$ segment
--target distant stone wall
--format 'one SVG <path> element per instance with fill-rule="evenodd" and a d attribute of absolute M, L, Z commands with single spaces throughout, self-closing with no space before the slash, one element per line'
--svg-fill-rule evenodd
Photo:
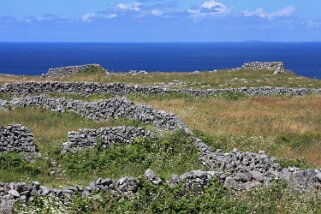
<path fill-rule="evenodd" d="M 80 72 L 84 71 L 88 69 L 96 69 L 108 72 L 107 71 L 107 70 L 100 65 L 98 64 L 84 64 L 86 65 L 71 66 L 56 68 L 49 68 L 48 72 L 42 76 L 47 77 L 62 77 L 67 76 L 72 74 L 76 74 Z"/>
<path fill-rule="evenodd" d="M 34 138 L 32 133 L 31 130 L 19 124 L 15 124 L 13 125 L 9 125 L 6 127 L 0 127 L 0 152 L 7 152 L 11 151 L 18 152 L 35 153 L 36 151 L 36 146 L 34 143 Z"/>
<path fill-rule="evenodd" d="M 195 96 L 205 96 L 222 94 L 231 92 L 236 93 L 243 93 L 251 96 L 270 95 L 283 95 L 302 96 L 311 93 L 321 93 L 321 89 L 294 88 L 276 87 L 247 87 L 237 88 L 215 89 L 200 90 L 194 89 L 171 89 L 149 86 L 137 86 L 120 83 L 106 83 L 84 82 L 18 82 L 20 83 L 7 84 L 1 87 L 0 88 L 0 93 L 6 93 L 16 95 L 29 95 L 35 93 L 69 93 L 82 95 L 101 94 L 105 94 L 113 96 L 117 95 L 138 94 L 149 94 L 153 95 L 170 94 L 176 93 L 177 94 L 183 94 Z"/>
<path fill-rule="evenodd" d="M 117 127 L 111 127 L 96 129 L 82 129 L 78 131 L 72 131 L 68 133 L 68 142 L 64 143 L 64 147 L 63 152 L 67 152 L 74 149 L 81 149 L 92 148 L 97 147 L 99 137 L 103 141 L 101 147 L 104 149 L 108 148 L 116 144 L 133 144 L 136 138 L 142 138 L 150 136 L 150 133 L 142 128 L 137 128 L 129 126 L 119 126 Z"/>
<path fill-rule="evenodd" d="M 274 71 L 274 74 L 282 73 L 285 72 L 284 63 L 282 62 L 247 62 L 249 63 L 244 63 L 242 66 L 243 69 L 248 69 L 269 70 Z"/>
<path fill-rule="evenodd" d="M 186 129 L 186 126 L 173 114 L 159 110 L 147 105 L 136 105 L 127 99 L 121 98 L 117 98 L 96 102 L 87 102 L 62 98 L 54 99 L 56 98 L 50 98 L 43 96 L 31 96 L 29 97 L 15 98 L 8 103 L 11 108 L 22 107 L 39 107 L 49 109 L 58 112 L 65 112 L 67 111 L 74 112 L 86 118 L 93 120 L 106 120 L 116 118 L 126 118 L 140 121 L 146 124 L 151 124 L 159 128 L 171 130 Z"/>

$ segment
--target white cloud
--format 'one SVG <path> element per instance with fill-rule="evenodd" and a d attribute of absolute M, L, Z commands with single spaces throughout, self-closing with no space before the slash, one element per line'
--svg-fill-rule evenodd
<path fill-rule="evenodd" d="M 115 14 L 109 14 L 105 16 L 107 19 L 112 19 L 117 17 L 119 15 Z"/>
<path fill-rule="evenodd" d="M 159 10 L 155 9 L 156 10 L 152 10 L 151 13 L 153 15 L 158 16 L 162 16 L 163 14 L 163 12 Z"/>
<path fill-rule="evenodd" d="M 189 8 L 188 13 L 190 13 L 193 18 L 200 18 L 213 15 L 223 14 L 228 12 L 229 10 L 229 8 L 227 6 L 220 2 L 213 0 L 209 1 L 207 1 L 200 5 L 201 6 L 197 9 L 190 9 Z"/>
<path fill-rule="evenodd" d="M 87 22 L 91 22 L 92 20 L 96 15 L 95 13 L 87 13 L 82 16 L 82 21 Z"/>
<path fill-rule="evenodd" d="M 264 10 L 264 8 L 258 8 L 254 11 L 250 12 L 251 11 L 245 11 L 242 13 L 246 16 L 258 16 L 258 17 L 271 19 L 281 17 L 289 16 L 295 12 L 295 8 L 292 6 L 288 6 L 284 8 L 277 11 L 276 11 L 269 13 Z"/>
<path fill-rule="evenodd" d="M 201 6 L 201 9 L 205 9 L 209 10 L 210 13 L 216 13 L 214 14 L 223 13 L 227 12 L 227 8 L 226 5 L 223 4 L 219 2 L 213 0 L 211 1 L 204 2 Z"/>
<path fill-rule="evenodd" d="M 136 12 L 140 11 L 140 9 L 141 3 L 127 3 L 129 4 L 123 3 L 121 3 L 117 5 L 118 8 L 122 10 L 127 10 L 136 11 Z"/>

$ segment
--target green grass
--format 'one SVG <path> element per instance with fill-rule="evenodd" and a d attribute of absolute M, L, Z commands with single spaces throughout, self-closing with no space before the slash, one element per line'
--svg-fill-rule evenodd
<path fill-rule="evenodd" d="M 67 132 L 85 128 L 97 128 L 109 126 L 127 125 L 144 127 L 155 131 L 153 126 L 142 124 L 136 120 L 121 119 L 102 122 L 91 121 L 72 113 L 57 113 L 42 109 L 32 108 L 19 108 L 8 112 L 0 112 L 0 126 L 5 126 L 11 123 L 20 123 L 32 129 L 39 150 L 43 155 L 30 162 L 25 160 L 23 154 L 6 153 L 0 154 L 0 182 L 32 181 L 37 180 L 50 187 L 62 187 L 66 185 L 87 184 L 100 177 L 118 178 L 124 176 L 141 176 L 147 168 L 151 168 L 164 179 L 169 177 L 172 173 L 181 174 L 192 169 L 201 169 L 202 167 L 197 159 L 198 153 L 191 143 L 191 139 L 182 132 L 164 133 L 149 139 L 137 139 L 133 145 L 117 145 L 106 150 L 96 148 L 76 153 L 60 154 L 61 146 L 67 139 Z M 321 107 L 321 97 L 316 95 L 301 97 L 275 96 L 249 97 L 241 93 L 227 93 L 215 96 L 197 97 L 179 94 L 157 95 L 127 95 L 136 103 L 145 103 L 175 114 L 192 129 L 195 135 L 202 138 L 207 145 L 229 151 L 235 148 L 241 151 L 257 152 L 264 149 L 269 155 L 277 156 L 282 167 L 296 166 L 303 169 L 320 167 L 321 116 L 319 111 Z M 308 196 L 294 192 L 285 184 L 276 182 L 272 186 L 249 192 L 233 192 L 226 190 L 218 181 L 213 181 L 201 196 L 192 191 L 184 196 L 178 194 L 183 191 L 181 186 L 173 188 L 166 186 L 159 187 L 149 184 L 141 178 L 140 196 L 129 200 L 111 197 L 108 193 L 101 193 L 86 199 L 75 197 L 68 206 L 57 203 L 54 199 L 38 198 L 29 205 L 29 209 L 38 209 L 40 213 L 57 206 L 61 208 L 62 213 L 194 213 L 274 213 L 321 213 L 321 200 L 314 195 Z M 269 71 L 241 71 L 221 71 L 214 73 L 152 73 L 145 75 L 133 75 L 122 73 L 113 73 L 107 76 L 104 72 L 89 71 L 56 80 L 68 81 L 121 82 L 148 85 L 178 82 L 183 82 L 185 86 L 172 86 L 177 87 L 202 89 L 211 88 L 246 87 L 268 86 L 321 88 L 321 81 L 297 76 L 291 73 L 274 75 Z M 94 95 L 86 96 L 58 93 L 51 93 L 49 96 L 91 101 L 109 99 L 109 95 Z M 56 79 L 44 79 L 37 77 L 11 77 L 1 77 L 0 83 L 28 80 L 42 81 Z M 58 162 L 58 171 L 52 175 L 52 159 Z M 12 97 L 6 94 L 0 94 L 0 99 L 11 99 Z"/>
<path fill-rule="evenodd" d="M 146 169 L 151 168 L 161 176 L 167 178 L 173 173 L 180 174 L 195 168 L 198 169 L 202 168 L 202 167 L 198 160 L 198 152 L 191 143 L 191 139 L 185 135 L 183 131 L 177 131 L 179 132 L 165 134 L 164 136 L 152 138 L 141 139 L 137 139 L 134 144 L 126 145 L 118 145 L 106 150 L 92 149 L 79 152 L 72 152 L 64 155 L 60 155 L 57 158 L 66 171 L 68 176 L 80 180 L 84 183 L 93 179 L 93 177 L 105 177 L 118 178 L 125 175 L 138 177 L 137 176 L 143 175 Z"/>
<path fill-rule="evenodd" d="M 167 178 L 173 174 L 182 174 L 193 169 L 199 169 L 203 168 L 198 160 L 198 152 L 191 143 L 191 138 L 187 136 L 181 131 L 164 134 L 158 137 L 142 139 L 137 139 L 135 143 L 130 145 L 116 145 L 105 150 L 101 150 L 97 148 L 63 154 L 61 154 L 61 146 L 51 151 L 52 155 L 39 157 L 31 162 L 25 161 L 23 154 L 9 153 L 4 153 L 0 154 L 0 180 L 3 182 L 21 182 L 37 180 L 48 186 L 59 187 L 63 187 L 67 185 L 78 185 L 76 184 L 86 185 L 100 177 L 106 178 L 107 177 L 117 179 L 124 176 L 139 176 L 143 175 L 146 169 L 151 168 L 161 176 Z M 58 162 L 60 170 L 58 174 L 50 175 L 50 164 L 49 160 L 54 160 Z"/>
<path fill-rule="evenodd" d="M 320 214 L 321 210 L 321 200 L 320 196 L 314 195 L 302 195 L 301 193 L 292 191 L 285 182 L 275 182 L 270 186 L 248 192 L 232 192 L 224 188 L 222 184 L 218 180 L 214 180 L 203 190 L 195 187 L 190 191 L 186 192 L 183 185 L 179 185 L 172 187 L 166 185 L 158 186 L 154 185 L 140 177 L 138 196 L 130 198 L 120 197 L 116 198 L 105 192 L 96 193 L 83 200 L 80 195 L 73 197 L 68 205 L 64 205 L 53 198 L 37 197 L 27 206 L 22 203 L 17 203 L 16 208 L 20 211 L 27 213 L 31 211 L 38 210 L 42 213 L 140 213 L 210 213 L 243 214 L 252 213 L 287 214 L 291 213 L 296 214 L 306 213 L 313 214 Z"/>
<path fill-rule="evenodd" d="M 284 87 L 294 87 L 321 88 L 321 81 L 319 80 L 309 78 L 301 77 L 289 72 L 277 75 L 273 75 L 274 72 L 262 70 L 222 70 L 220 71 L 211 73 L 207 72 L 201 72 L 200 74 L 186 73 L 163 73 L 157 72 L 144 75 L 133 75 L 126 73 L 112 73 L 108 76 L 100 74 L 101 75 L 91 75 L 87 74 L 63 78 L 64 81 L 84 81 L 107 82 L 123 82 L 128 83 L 150 85 L 155 84 L 179 82 L 183 82 L 186 88 L 218 88 L 241 87 L 275 86 Z M 183 86 L 173 86 L 180 89 Z"/>
<path fill-rule="evenodd" d="M 183 83 L 183 85 L 169 86 L 176 88 L 195 88 L 199 89 L 212 88 L 246 87 L 270 86 L 285 87 L 296 87 L 317 88 L 321 88 L 321 82 L 320 80 L 298 76 L 290 72 L 283 73 L 278 75 L 273 75 L 273 71 L 259 70 L 219 70 L 221 71 L 211 73 L 209 72 L 201 72 L 200 74 L 196 74 L 189 72 L 169 72 L 165 73 L 159 72 L 152 72 L 148 74 L 140 75 L 134 75 L 126 73 L 111 73 L 107 75 L 103 72 L 83 72 L 79 74 L 66 77 L 58 78 L 23 77 L 17 76 L 1 77 L 0 85 L 6 83 L 29 80 L 42 81 L 46 80 L 69 81 L 106 82 L 104 83 L 120 82 L 147 85 L 159 85 L 165 83 L 165 84 L 179 82 Z"/>
<path fill-rule="evenodd" d="M 118 178 L 122 176 L 129 175 L 137 176 L 143 174 L 147 168 L 152 167 L 163 176 L 168 176 L 172 173 L 177 173 L 179 174 L 194 168 L 202 168 L 197 159 L 197 152 L 190 141 L 190 137 L 186 136 L 183 132 L 169 133 L 164 133 L 160 136 L 151 139 L 137 140 L 135 144 L 131 145 L 118 145 L 106 150 L 93 149 L 82 151 L 78 153 L 69 153 L 61 156 L 62 143 L 67 141 L 67 132 L 77 130 L 83 128 L 98 128 L 102 127 L 123 125 L 141 127 L 151 130 L 156 129 L 149 125 L 141 124 L 139 121 L 122 118 L 104 122 L 96 122 L 85 119 L 73 113 L 58 113 L 43 109 L 33 108 L 20 108 L 7 112 L 0 112 L 0 126 L 6 126 L 12 123 L 19 123 L 31 128 L 35 138 L 35 142 L 42 156 L 38 158 L 32 163 L 27 163 L 21 154 L 2 154 L 0 161 L 7 164 L 0 164 L 0 180 L 8 182 L 31 180 L 37 180 L 47 185 L 59 186 L 69 184 L 85 184 L 91 182 L 93 178 L 104 177 Z M 51 168 L 50 162 L 54 160 L 60 165 L 58 171 L 54 175 L 50 175 Z"/>

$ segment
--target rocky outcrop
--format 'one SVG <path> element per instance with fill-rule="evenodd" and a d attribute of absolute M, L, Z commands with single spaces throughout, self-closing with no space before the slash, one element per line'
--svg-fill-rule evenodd
<path fill-rule="evenodd" d="M 43 96 L 33 96 L 29 97 L 15 98 L 8 103 L 11 108 L 22 107 L 39 107 L 49 109 L 58 112 L 64 112 L 68 111 L 76 113 L 86 118 L 93 120 L 106 120 L 116 118 L 126 118 L 140 121 L 146 124 L 151 124 L 159 128 L 171 130 L 186 129 L 186 126 L 175 115 L 159 110 L 147 105 L 137 105 L 125 98 L 117 98 L 96 102 L 83 102 L 83 101 L 60 98 L 56 99 Z"/>
<path fill-rule="evenodd" d="M 116 144 L 130 144 L 134 143 L 135 139 L 140 138 L 144 138 L 150 136 L 151 133 L 142 128 L 137 128 L 129 126 L 128 127 L 124 126 L 120 126 L 118 127 L 110 127 L 97 129 L 84 129 L 77 131 L 73 131 L 68 133 L 68 142 L 63 144 L 63 153 L 76 149 L 80 149 L 93 148 L 98 146 L 104 149 L 108 148 Z"/>
<path fill-rule="evenodd" d="M 12 124 L 14 125 L 9 125 L 6 127 L 0 127 L 0 152 L 11 152 L 9 151 L 18 152 L 35 153 L 36 151 L 36 146 L 34 143 L 34 138 L 32 133 L 31 130 L 19 124 Z"/>
<path fill-rule="evenodd" d="M 274 74 L 284 73 L 285 72 L 284 63 L 282 62 L 247 62 L 249 63 L 244 63 L 242 66 L 243 69 L 247 69 L 264 70 L 269 70 L 274 72 Z"/>
<path fill-rule="evenodd" d="M 153 95 L 172 94 L 182 94 L 194 96 L 208 96 L 229 93 L 242 93 L 251 96 L 280 95 L 303 96 L 312 93 L 321 93 L 321 89 L 294 88 L 276 87 L 247 87 L 237 88 L 215 89 L 200 90 L 194 89 L 170 89 L 153 86 L 138 86 L 121 83 L 106 83 L 84 82 L 18 82 L 20 83 L 7 84 L 1 87 L 0 88 L 0 93 L 4 93 L 16 95 L 30 95 L 36 93 L 68 93 L 82 95 L 101 94 L 105 94 L 113 96 L 117 95 L 121 96 L 129 94 L 149 94 Z"/>
<path fill-rule="evenodd" d="M 107 72 L 107 70 L 100 65 L 98 64 L 87 64 L 85 65 L 71 66 L 56 68 L 49 68 L 48 72 L 42 76 L 47 77 L 58 77 L 58 78 L 67 76 L 72 74 L 76 74 L 82 72 L 89 71 L 102 71 Z"/>

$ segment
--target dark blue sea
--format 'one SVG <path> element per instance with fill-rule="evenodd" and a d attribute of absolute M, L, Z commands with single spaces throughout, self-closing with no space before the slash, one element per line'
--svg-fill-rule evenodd
<path fill-rule="evenodd" d="M 173 71 L 177 71 L 182 72 L 198 70 L 209 70 L 240 67 L 244 62 L 253 61 L 281 61 L 285 62 L 286 68 L 300 75 L 321 79 L 321 43 L 275 43 L 253 42 L 244 42 L 242 43 L 0 43 L 0 73 L 16 74 L 23 75 L 38 75 L 47 72 L 47 68 L 92 63 L 96 63 L 100 64 L 112 72 L 135 70 L 158 71 L 166 72 Z"/>

